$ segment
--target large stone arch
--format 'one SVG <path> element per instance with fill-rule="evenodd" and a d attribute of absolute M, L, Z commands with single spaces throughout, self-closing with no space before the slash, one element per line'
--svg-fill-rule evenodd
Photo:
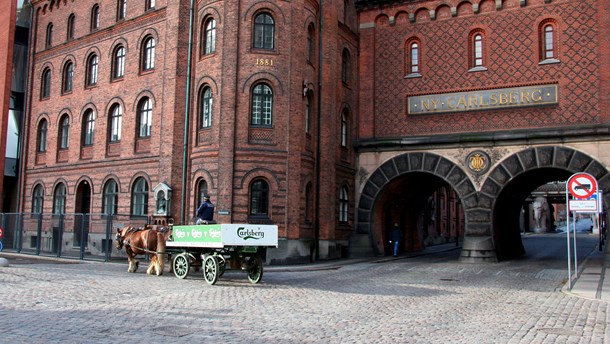
<path fill-rule="evenodd" d="M 410 173 L 427 173 L 442 179 L 454 189 L 460 198 L 464 208 L 466 236 L 470 235 L 470 217 L 479 217 L 477 208 L 478 204 L 477 192 L 472 182 L 462 168 L 451 161 L 439 155 L 428 152 L 414 152 L 399 155 L 386 161 L 373 172 L 365 183 L 360 196 L 357 211 L 357 231 L 360 235 L 367 234 L 372 247 L 375 239 L 372 228 L 374 220 L 373 210 L 376 202 L 389 184 L 397 178 Z M 487 255 L 491 256 L 492 252 L 488 252 Z"/>
<path fill-rule="evenodd" d="M 498 252 L 504 243 L 497 241 L 499 235 L 497 226 L 501 212 L 507 212 L 503 207 L 505 203 L 500 201 L 500 196 L 503 192 L 508 193 L 513 193 L 511 185 L 529 183 L 533 186 L 540 183 L 544 179 L 539 176 L 538 180 L 528 181 L 533 177 L 541 175 L 533 173 L 537 170 L 567 179 L 571 175 L 578 172 L 584 172 L 588 173 L 597 179 L 599 189 L 603 191 L 605 204 L 610 200 L 610 174 L 603 164 L 587 154 L 569 147 L 561 146 L 541 146 L 524 149 L 508 156 L 493 168 L 483 183 L 478 195 L 479 204 L 478 209 L 479 216 L 469 218 L 471 227 L 481 234 L 481 238 L 488 236 L 489 240 L 480 240 L 476 248 L 483 250 L 493 250 L 499 254 L 501 258 L 512 258 L 518 255 L 518 252 L 510 252 L 506 253 Z M 517 233 L 505 235 L 502 240 L 507 240 L 510 244 L 521 243 Z M 463 259 L 466 252 L 462 252 Z M 520 178 L 522 182 L 517 183 Z"/>

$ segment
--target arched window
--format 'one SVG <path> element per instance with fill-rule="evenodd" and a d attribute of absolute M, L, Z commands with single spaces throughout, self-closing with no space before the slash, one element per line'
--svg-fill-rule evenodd
<path fill-rule="evenodd" d="M 138 132 L 137 134 L 139 138 L 144 138 L 152 136 L 151 135 L 152 121 L 152 102 L 150 98 L 146 97 L 140 101 L 138 108 L 138 117 L 137 115 L 138 122 L 137 124 L 138 128 Z"/>
<path fill-rule="evenodd" d="M 109 131 L 109 136 L 110 142 L 118 142 L 121 140 L 122 122 L 122 108 L 118 103 L 112 106 L 110 111 L 109 122 L 110 120 Z"/>
<path fill-rule="evenodd" d="M 114 79 L 118 79 L 123 77 L 124 75 L 125 57 L 125 49 L 123 46 L 119 46 L 115 48 L 113 56 L 112 71 L 112 78 Z"/>
<path fill-rule="evenodd" d="M 98 69 L 99 59 L 98 61 L 98 56 L 95 54 L 91 54 L 88 59 L 87 62 L 86 85 L 87 87 L 91 87 L 97 84 Z"/>
<path fill-rule="evenodd" d="M 118 0 L 117 9 L 117 21 L 124 20 L 126 17 L 126 12 L 127 0 Z"/>
<path fill-rule="evenodd" d="M 407 73 L 412 75 L 420 73 L 420 43 L 417 41 L 411 41 L 408 46 L 408 69 Z"/>
<path fill-rule="evenodd" d="M 67 21 L 67 40 L 72 40 L 74 37 L 74 32 L 75 16 L 74 14 L 70 14 Z"/>
<path fill-rule="evenodd" d="M 106 183 L 103 190 L 103 206 L 102 213 L 104 214 L 113 215 L 117 214 L 118 204 L 118 185 L 114 179 L 109 179 Z"/>
<path fill-rule="evenodd" d="M 59 149 L 67 149 L 69 146 L 69 141 L 70 121 L 69 116 L 66 114 L 61 118 L 60 123 L 58 136 L 59 138 Z"/>
<path fill-rule="evenodd" d="M 313 63 L 314 45 L 314 34 L 315 34 L 313 25 L 309 25 L 307 33 L 307 61 L 311 63 Z"/>
<path fill-rule="evenodd" d="M 249 214 L 253 216 L 268 216 L 269 189 L 269 187 L 266 181 L 261 179 L 257 179 L 251 184 L 250 189 L 250 207 Z"/>
<path fill-rule="evenodd" d="M 339 222 L 342 223 L 348 223 L 349 205 L 348 190 L 346 186 L 344 186 L 340 189 L 339 202 Z"/>
<path fill-rule="evenodd" d="M 42 186 L 43 185 L 37 184 L 34 188 L 32 198 L 32 207 L 31 212 L 36 214 L 40 214 L 43 212 L 44 190 Z"/>
<path fill-rule="evenodd" d="M 42 73 L 41 78 L 41 99 L 45 99 L 50 97 L 51 77 L 51 71 L 49 68 L 45 68 Z"/>
<path fill-rule="evenodd" d="M 99 29 L 100 25 L 100 8 L 98 4 L 95 4 L 92 8 L 91 12 L 91 16 L 90 29 L 92 31 Z"/>
<path fill-rule="evenodd" d="M 469 58 L 470 68 L 475 70 L 485 70 L 484 63 L 485 65 L 485 59 L 484 36 L 482 30 L 474 30 L 470 35 L 470 41 L 469 45 L 470 50 L 470 54 Z"/>
<path fill-rule="evenodd" d="M 213 100 L 213 96 L 212 91 L 210 87 L 206 86 L 201 89 L 199 97 L 199 116 L 200 128 L 207 128 L 211 127 L 212 123 Z"/>
<path fill-rule="evenodd" d="M 83 122 L 82 129 L 83 127 L 82 146 L 92 146 L 94 141 L 95 119 L 95 115 L 94 110 L 88 109 L 83 117 Z"/>
<path fill-rule="evenodd" d="M 47 26 L 46 32 L 45 43 L 45 48 L 49 48 L 52 46 L 53 32 L 53 24 L 51 23 L 50 22 Z"/>
<path fill-rule="evenodd" d="M 274 32 L 275 26 L 273 17 L 269 13 L 263 12 L 264 13 L 257 14 L 254 21 L 253 47 L 259 49 L 274 50 Z"/>
<path fill-rule="evenodd" d="M 347 110 L 344 110 L 341 115 L 341 147 L 347 147 L 348 143 L 348 114 Z"/>
<path fill-rule="evenodd" d="M 74 64 L 70 61 L 68 61 L 64 67 L 63 75 L 62 80 L 62 93 L 68 93 L 72 92 L 73 86 Z"/>
<path fill-rule="evenodd" d="M 199 206 L 203 201 L 205 195 L 208 195 L 208 184 L 204 179 L 200 179 L 197 184 L 197 190 L 196 199 L 195 201 L 196 207 L 194 207 L 195 213 L 198 205 Z"/>
<path fill-rule="evenodd" d="M 53 199 L 53 214 L 57 214 L 57 215 L 66 213 L 65 212 L 66 200 L 66 188 L 64 184 L 63 183 L 59 183 L 56 187 L 54 192 Z"/>
<path fill-rule="evenodd" d="M 251 125 L 256 126 L 272 127 L 273 109 L 273 93 L 271 87 L 263 83 L 259 83 L 253 88 L 251 110 Z"/>
<path fill-rule="evenodd" d="M 344 49 L 342 53 L 342 61 L 341 78 L 343 83 L 347 85 L 350 71 L 350 65 L 349 67 L 350 61 L 350 57 L 348 49 Z"/>
<path fill-rule="evenodd" d="M 483 64 L 483 39 L 481 34 L 476 34 L 474 37 L 474 52 L 473 50 L 474 58 L 474 65 L 475 67 L 482 66 Z"/>
<path fill-rule="evenodd" d="M 556 29 L 554 23 L 548 21 L 542 22 L 540 33 L 541 61 L 550 61 L 557 60 L 558 55 L 557 52 L 557 36 Z"/>
<path fill-rule="evenodd" d="M 140 177 L 135 180 L 132 192 L 132 203 L 131 208 L 132 210 L 131 215 L 142 216 L 148 214 L 148 185 L 145 179 Z"/>
<path fill-rule="evenodd" d="M 141 67 L 142 71 L 146 71 L 154 69 L 155 63 L 155 48 L 156 44 L 154 38 L 149 36 L 143 42 L 142 56 Z"/>
<path fill-rule="evenodd" d="M 37 141 L 37 151 L 41 153 L 46 151 L 48 123 L 46 119 L 42 119 L 39 124 L 38 126 Z"/>
<path fill-rule="evenodd" d="M 204 25 L 205 27 L 203 31 L 202 48 L 201 55 L 211 54 L 215 52 L 216 34 L 216 22 L 214 18 L 210 18 L 205 21 Z"/>

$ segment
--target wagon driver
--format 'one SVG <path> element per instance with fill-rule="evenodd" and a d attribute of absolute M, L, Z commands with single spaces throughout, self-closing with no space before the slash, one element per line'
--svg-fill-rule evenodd
<path fill-rule="evenodd" d="M 197 218 L 196 225 L 212 223 L 215 223 L 213 219 L 214 213 L 214 205 L 210 201 L 210 196 L 205 194 L 203 201 L 197 210 Z"/>

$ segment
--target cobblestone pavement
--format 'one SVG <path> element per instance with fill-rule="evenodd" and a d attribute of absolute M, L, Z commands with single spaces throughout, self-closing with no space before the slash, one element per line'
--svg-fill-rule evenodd
<path fill-rule="evenodd" d="M 458 263 L 459 249 L 424 257 L 359 262 L 345 265 L 320 265 L 316 268 L 267 267 L 261 284 L 251 285 L 243 273 L 227 271 L 214 286 L 207 285 L 199 272 L 192 272 L 187 279 L 181 280 L 168 273 L 160 277 L 146 275 L 142 263 L 137 273 L 129 275 L 126 263 L 77 262 L 61 264 L 47 260 L 26 264 L 14 264 L 0 269 L 0 343 L 204 343 L 221 341 L 236 343 L 610 343 L 610 304 L 604 301 L 581 298 L 561 292 L 567 276 L 565 261 L 542 254 L 533 259 L 478 265 Z M 533 243 L 533 250 L 542 250 L 549 243 Z"/>

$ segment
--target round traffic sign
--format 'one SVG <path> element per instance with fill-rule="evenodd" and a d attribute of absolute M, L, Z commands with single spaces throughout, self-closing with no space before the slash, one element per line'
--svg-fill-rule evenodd
<path fill-rule="evenodd" d="M 581 199 L 586 199 L 591 197 L 597 190 L 597 182 L 594 177 L 586 173 L 578 173 L 571 176 L 567 183 L 567 188 L 570 193 L 576 198 Z"/>
<path fill-rule="evenodd" d="M 3 246 L 1 240 L 0 243 L 0 253 L 3 249 Z"/>
<path fill-rule="evenodd" d="M 3 230 L 1 226 L 0 229 L 0 240 L 2 238 L 4 233 L 3 234 Z"/>

